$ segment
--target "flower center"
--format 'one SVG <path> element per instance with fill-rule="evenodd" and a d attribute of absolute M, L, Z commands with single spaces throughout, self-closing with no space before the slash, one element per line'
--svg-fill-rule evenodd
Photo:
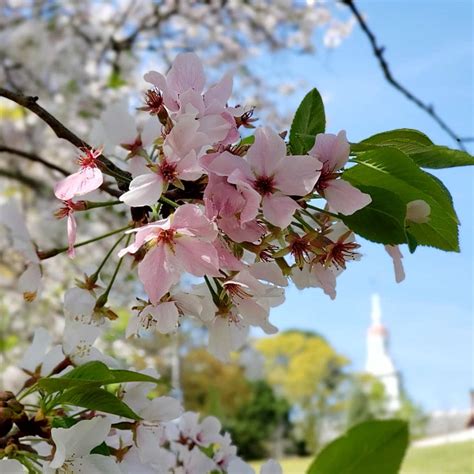
<path fill-rule="evenodd" d="M 254 189 L 258 192 L 263 196 L 271 194 L 274 192 L 274 181 L 273 177 L 263 176 L 258 176 L 254 182 Z"/>
<path fill-rule="evenodd" d="M 157 243 L 161 243 L 171 245 L 173 244 L 175 234 L 175 230 L 173 229 L 164 229 L 166 230 L 161 229 L 158 234 L 157 237 Z"/>
<path fill-rule="evenodd" d="M 102 151 L 101 149 L 94 149 L 82 148 L 82 154 L 78 158 L 78 162 L 81 168 L 97 168 L 97 158 L 101 155 Z"/>
<path fill-rule="evenodd" d="M 159 167 L 159 171 L 164 180 L 164 181 L 171 182 L 175 180 L 177 176 L 177 172 L 176 169 L 177 165 L 174 163 L 170 163 L 165 160 Z"/>
<path fill-rule="evenodd" d="M 149 89 L 145 94 L 145 106 L 140 109 L 146 111 L 153 115 L 158 115 L 161 111 L 163 107 L 163 98 L 161 92 L 156 89 Z"/>

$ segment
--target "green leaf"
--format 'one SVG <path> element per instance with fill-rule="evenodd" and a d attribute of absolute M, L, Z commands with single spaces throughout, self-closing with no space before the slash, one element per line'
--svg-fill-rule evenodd
<path fill-rule="evenodd" d="M 370 186 L 365 186 L 357 185 L 361 191 L 370 195 L 373 200 L 369 205 L 349 216 L 340 216 L 344 223 L 352 230 L 361 236 L 371 241 L 386 244 L 400 244 L 406 242 L 405 227 L 406 205 L 395 193 L 382 188 Z"/>
<path fill-rule="evenodd" d="M 323 101 L 318 91 L 315 87 L 306 95 L 296 111 L 291 127 L 289 137 L 289 144 L 292 155 L 304 155 L 313 147 L 316 135 L 325 131 L 325 121 L 326 123 Z"/>
<path fill-rule="evenodd" d="M 368 138 L 357 144 L 351 144 L 351 152 L 356 153 L 386 147 L 395 148 L 407 154 L 421 167 L 426 168 L 437 169 L 462 166 L 474 165 L 474 157 L 468 153 L 460 150 L 451 149 L 447 147 L 435 145 L 426 135 L 416 130 L 408 129 L 398 129 L 390 131 L 379 133 Z"/>
<path fill-rule="evenodd" d="M 352 428 L 344 435 L 336 439 L 323 449 L 308 469 L 307 474 L 398 474 L 408 443 L 408 428 L 406 422 L 399 420 L 377 420 L 359 424 Z"/>
<path fill-rule="evenodd" d="M 65 404 L 108 413 L 136 420 L 141 419 L 131 408 L 111 393 L 103 389 L 96 387 L 88 387 L 86 391 L 83 387 L 76 387 L 67 390 L 58 398 L 57 403 L 60 404 Z"/>
<path fill-rule="evenodd" d="M 410 157 L 420 166 L 425 168 L 438 169 L 463 166 L 470 166 L 474 165 L 474 157 L 465 151 L 451 149 L 447 147 L 433 145 L 433 146 L 423 148 L 418 151 L 410 153 Z"/>
<path fill-rule="evenodd" d="M 114 380 L 113 384 L 114 383 L 140 382 L 146 382 L 158 384 L 162 381 L 152 376 L 132 371 L 126 370 L 111 369 L 110 372 Z"/>
<path fill-rule="evenodd" d="M 133 371 L 125 370 L 110 369 L 103 363 L 99 361 L 91 361 L 75 368 L 61 377 L 49 377 L 40 379 L 38 382 L 39 387 L 49 392 L 54 392 L 77 387 L 87 388 L 119 383 L 134 382 L 142 382 L 161 383 L 158 379 L 145 374 L 138 373 Z"/>
<path fill-rule="evenodd" d="M 118 71 L 112 71 L 108 79 L 107 83 L 107 87 L 114 89 L 117 89 L 127 84 L 127 83 L 122 77 Z"/>
<path fill-rule="evenodd" d="M 446 188 L 434 177 L 420 169 L 409 156 L 398 150 L 389 147 L 360 153 L 355 160 L 358 164 L 344 172 L 344 178 L 357 187 L 370 186 L 381 188 L 396 194 L 405 205 L 414 200 L 420 199 L 426 201 L 431 209 L 430 219 L 428 223 L 422 224 L 410 223 L 409 231 L 420 245 L 430 246 L 449 251 L 459 251 L 458 234 L 458 220 L 452 204 L 452 199 Z"/>
<path fill-rule="evenodd" d="M 102 442 L 102 443 L 91 450 L 90 454 L 98 454 L 106 456 L 110 456 L 111 454 L 111 452 L 109 446 L 104 442 Z"/>
<path fill-rule="evenodd" d="M 413 254 L 415 252 L 418 245 L 418 243 L 412 234 L 407 230 L 406 232 L 407 242 L 410 253 L 412 253 Z"/>
<path fill-rule="evenodd" d="M 250 135 L 241 139 L 240 145 L 251 145 L 253 144 L 255 140 L 255 136 L 254 135 Z"/>

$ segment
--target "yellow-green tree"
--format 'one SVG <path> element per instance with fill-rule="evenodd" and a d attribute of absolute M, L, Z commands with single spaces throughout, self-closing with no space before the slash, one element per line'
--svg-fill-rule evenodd
<path fill-rule="evenodd" d="M 284 332 L 276 336 L 258 340 L 256 345 L 265 357 L 265 372 L 268 382 L 295 407 L 295 412 L 299 420 L 300 433 L 296 435 L 304 442 L 306 450 L 315 451 L 318 447 L 322 426 L 341 411 L 344 406 L 339 395 L 345 378 L 343 370 L 348 363 L 348 359 L 335 351 L 333 347 L 322 337 L 314 333 L 293 330 Z"/>

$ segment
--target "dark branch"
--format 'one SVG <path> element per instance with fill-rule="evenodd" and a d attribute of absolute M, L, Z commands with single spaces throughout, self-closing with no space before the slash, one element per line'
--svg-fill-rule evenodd
<path fill-rule="evenodd" d="M 17 181 L 24 185 L 29 187 L 44 196 L 47 196 L 50 191 L 42 182 L 31 177 L 25 175 L 18 171 L 14 171 L 10 170 L 0 169 L 0 177 L 3 177 Z"/>
<path fill-rule="evenodd" d="M 358 8 L 355 4 L 353 0 L 339 0 L 349 8 L 356 18 L 359 25 L 369 40 L 374 54 L 377 59 L 387 81 L 396 89 L 403 94 L 406 98 L 414 103 L 434 119 L 438 124 L 458 145 L 463 151 L 467 151 L 463 144 L 466 140 L 457 135 L 439 115 L 435 111 L 433 105 L 425 103 L 411 92 L 393 77 L 391 70 L 384 56 L 385 48 L 379 45 L 376 37 L 369 27 Z"/>
<path fill-rule="evenodd" d="M 69 176 L 67 175 L 72 174 L 63 168 L 48 161 L 33 153 L 27 152 L 6 146 L 0 144 L 0 153 L 7 153 L 16 155 L 24 158 L 30 161 L 37 162 L 42 164 L 48 168 L 52 170 L 56 171 L 60 173 L 64 176 Z"/>
<path fill-rule="evenodd" d="M 16 155 L 31 161 L 40 163 L 48 168 L 58 172 L 64 176 L 72 174 L 65 169 L 55 164 L 50 162 L 36 154 L 13 148 L 0 144 L 0 153 L 7 153 Z M 119 197 L 122 193 L 118 190 L 111 187 L 110 183 L 104 182 L 100 189 L 112 196 Z"/>
<path fill-rule="evenodd" d="M 37 103 L 39 97 L 27 96 L 0 87 L 0 97 L 4 97 L 31 111 L 47 124 L 53 130 L 57 137 L 67 141 L 78 148 L 91 148 L 89 144 L 80 138 L 67 128 L 57 119 Z M 122 170 L 103 155 L 98 156 L 99 165 L 103 173 L 113 177 L 122 191 L 128 190 L 128 186 L 132 176 L 127 172 Z"/>

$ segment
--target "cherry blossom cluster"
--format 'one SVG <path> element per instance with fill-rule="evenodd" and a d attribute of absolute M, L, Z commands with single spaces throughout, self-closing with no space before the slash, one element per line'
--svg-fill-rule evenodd
<path fill-rule="evenodd" d="M 269 310 L 284 301 L 284 288 L 291 278 L 299 288 L 319 287 L 333 299 L 336 294 L 336 278 L 346 267 L 346 261 L 359 258 L 353 233 L 337 218 L 339 214 L 350 215 L 370 203 L 372 199 L 343 179 L 342 172 L 351 152 L 345 133 L 317 135 L 313 148 L 306 155 L 289 155 L 284 137 L 268 127 L 255 127 L 254 109 L 229 105 L 232 89 L 232 77 L 228 74 L 208 89 L 201 60 L 193 53 L 179 54 L 166 76 L 154 70 L 146 74 L 145 79 L 150 85 L 140 110 L 148 113 L 148 118 L 137 124 L 123 102 L 112 105 L 103 112 L 92 133 L 92 141 L 98 148 L 83 150 L 78 160 L 79 170 L 56 184 L 55 195 L 65 203 L 59 215 L 68 217 L 69 254 L 73 257 L 76 234 L 75 213 L 87 207 L 84 196 L 100 188 L 104 181 L 100 160 L 102 152 L 115 153 L 118 147 L 132 177 L 127 190 L 119 199 L 137 215 L 128 233 L 134 240 L 117 254 L 122 258 L 131 255 L 148 298 L 140 301 L 127 330 L 129 337 L 154 328 L 163 333 L 175 331 L 183 316 L 190 316 L 208 326 L 210 352 L 222 359 L 242 346 L 252 326 L 259 327 L 268 334 L 278 331 L 269 321 Z M 186 273 L 205 281 L 184 289 L 182 279 Z M 248 138 L 241 134 L 253 130 L 254 134 Z M 323 208 L 313 205 L 324 198 Z"/>
<path fill-rule="evenodd" d="M 229 433 L 223 433 L 219 420 L 211 415 L 201 419 L 198 413 L 185 411 L 178 400 L 169 396 L 152 396 L 160 380 L 156 371 L 149 369 L 129 374 L 148 376 L 152 381 L 123 382 L 115 391 L 117 403 L 124 404 L 137 415 L 136 420 L 114 414 L 114 405 L 104 411 L 83 409 L 84 403 L 76 407 L 71 403 L 61 404 L 60 397 L 42 391 L 41 381 L 61 381 L 74 370 L 82 368 L 86 375 L 86 362 L 104 360 L 113 368 L 119 363 L 92 346 L 99 331 L 97 325 L 90 321 L 77 325 L 77 318 L 68 314 L 70 299 L 78 295 L 69 294 L 65 300 L 66 323 L 62 345 L 52 345 L 52 338 L 44 328 L 37 329 L 31 346 L 27 349 L 20 364 L 22 375 L 18 377 L 23 384 L 16 394 L 11 391 L 0 391 L 0 471 L 12 474 L 28 472 L 34 473 L 75 472 L 113 474 L 145 473 L 204 474 L 208 473 L 251 474 L 256 471 L 237 456 L 237 449 L 232 443 Z M 261 469 L 261 474 L 282 473 L 279 464 L 270 459 Z"/>

